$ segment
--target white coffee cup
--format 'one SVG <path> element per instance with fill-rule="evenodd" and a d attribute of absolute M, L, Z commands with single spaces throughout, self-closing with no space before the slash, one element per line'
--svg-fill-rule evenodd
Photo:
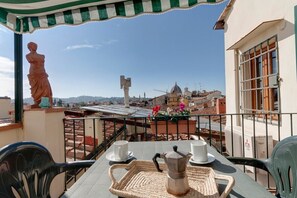
<path fill-rule="evenodd" d="M 196 140 L 196 141 L 191 142 L 191 152 L 193 156 L 191 157 L 195 160 L 193 161 L 202 162 L 206 162 L 208 160 L 207 151 L 207 143 L 204 141 L 200 140 Z"/>
<path fill-rule="evenodd" d="M 127 159 L 128 157 L 128 141 L 124 140 L 120 140 L 115 142 L 114 143 L 114 159 L 118 161 L 122 161 Z"/>

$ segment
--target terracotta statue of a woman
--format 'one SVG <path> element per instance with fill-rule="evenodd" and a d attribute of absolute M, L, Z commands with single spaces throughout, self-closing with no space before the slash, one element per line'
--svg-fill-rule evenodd
<path fill-rule="evenodd" d="M 33 42 L 29 42 L 27 46 L 30 52 L 26 56 L 27 61 L 30 63 L 30 67 L 28 76 L 30 87 L 31 85 L 31 95 L 34 101 L 34 105 L 31 106 L 34 107 L 39 107 L 38 105 L 40 104 L 42 96 L 43 97 L 47 97 L 49 98 L 50 106 L 52 106 L 52 92 L 50 84 L 48 80 L 48 76 L 44 68 L 45 56 L 36 52 L 37 48 L 37 44 Z"/>

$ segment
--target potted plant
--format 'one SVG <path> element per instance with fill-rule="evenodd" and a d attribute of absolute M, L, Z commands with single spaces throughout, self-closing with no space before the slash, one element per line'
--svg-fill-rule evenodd
<path fill-rule="evenodd" d="M 182 101 L 179 105 L 179 109 L 175 110 L 172 109 L 168 107 L 166 111 L 161 111 L 161 107 L 159 106 L 154 106 L 152 112 L 152 116 L 149 115 L 148 119 L 149 119 L 151 127 L 152 132 L 158 134 L 166 134 L 189 133 L 195 133 L 196 129 L 196 120 L 190 120 L 190 111 L 185 108 L 185 105 Z"/>

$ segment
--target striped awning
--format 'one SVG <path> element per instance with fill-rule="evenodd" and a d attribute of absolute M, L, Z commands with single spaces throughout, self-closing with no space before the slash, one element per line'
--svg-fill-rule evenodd
<path fill-rule="evenodd" d="M 30 33 L 37 29 L 43 29 L 53 27 L 57 25 L 67 24 L 70 25 L 78 25 L 90 21 L 98 21 L 110 19 L 116 17 L 131 17 L 146 13 L 161 13 L 176 8 L 184 9 L 192 7 L 199 4 L 213 4 L 221 2 L 225 0 L 0 0 L 0 23 L 15 32 L 21 34 L 26 33 Z"/>

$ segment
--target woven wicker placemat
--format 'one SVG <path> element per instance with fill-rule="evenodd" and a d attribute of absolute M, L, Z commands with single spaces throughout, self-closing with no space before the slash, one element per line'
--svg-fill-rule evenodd
<path fill-rule="evenodd" d="M 166 171 L 160 172 L 157 171 L 152 161 L 145 161 L 135 160 L 127 164 L 116 164 L 110 167 L 109 171 L 109 175 L 112 181 L 109 191 L 118 196 L 125 197 L 135 197 L 168 198 L 172 198 L 177 197 L 168 193 L 165 186 L 167 179 L 167 175 Z M 219 175 L 214 172 L 212 168 L 205 167 L 191 166 L 187 166 L 187 172 L 190 190 L 186 195 L 179 197 L 182 198 L 198 198 L 202 197 L 211 198 L 226 197 L 229 193 L 232 188 L 234 184 L 234 180 L 231 176 Z M 220 197 L 215 180 L 217 178 L 229 181 L 229 183 L 224 191 Z M 113 173 L 114 169 L 118 169 L 120 168 L 127 169 L 127 173 L 118 181 L 114 178 Z M 166 165 L 161 163 L 160 164 L 161 169 L 166 170 Z"/>

